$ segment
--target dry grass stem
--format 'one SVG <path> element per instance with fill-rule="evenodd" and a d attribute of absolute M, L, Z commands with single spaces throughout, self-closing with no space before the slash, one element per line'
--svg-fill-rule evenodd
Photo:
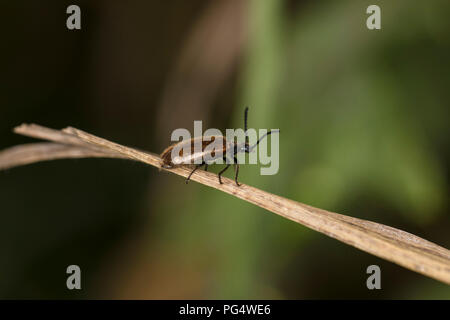
<path fill-rule="evenodd" d="M 450 251 L 442 247 L 414 235 L 382 224 L 355 218 L 313 207 L 278 196 L 244 184 L 238 188 L 231 179 L 223 178 L 223 185 L 219 184 L 216 174 L 199 170 L 190 179 L 197 182 L 214 188 L 237 197 L 265 209 L 369 253 L 450 285 Z M 15 132 L 23 135 L 53 141 L 49 143 L 41 143 L 29 144 L 13 147 L 0 152 L 0 170 L 41 161 L 69 158 L 100 157 L 128 159 L 138 161 L 160 168 L 160 156 L 114 143 L 71 127 L 59 131 L 31 124 L 15 128 Z M 185 177 L 189 174 L 190 169 L 181 167 L 172 170 L 162 169 Z"/>

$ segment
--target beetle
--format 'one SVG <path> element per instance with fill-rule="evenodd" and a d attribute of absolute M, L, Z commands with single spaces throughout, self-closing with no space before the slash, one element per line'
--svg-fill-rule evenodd
<path fill-rule="evenodd" d="M 191 165 L 201 159 L 201 163 L 196 165 L 187 178 L 185 183 L 188 183 L 192 175 L 195 171 L 203 166 L 204 166 L 206 172 L 209 164 L 213 161 L 207 162 L 205 160 L 205 156 L 214 159 L 215 155 L 215 151 L 207 148 L 213 142 L 221 147 L 217 149 L 222 152 L 218 155 L 223 155 L 223 159 L 227 161 L 227 159 L 234 159 L 235 177 L 234 179 L 237 186 L 242 185 L 238 182 L 239 164 L 236 157 L 237 153 L 243 152 L 248 153 L 252 152 L 255 147 L 267 136 L 273 133 L 278 133 L 280 130 L 271 130 L 266 133 L 252 146 L 249 145 L 249 138 L 247 134 L 247 129 L 248 107 L 246 107 L 244 114 L 244 121 L 245 143 L 238 144 L 233 141 L 227 141 L 225 136 L 215 136 L 207 137 L 203 136 L 190 139 L 176 143 L 166 148 L 161 154 L 161 167 L 164 168 L 169 169 L 185 165 Z M 219 172 L 218 175 L 219 183 L 222 184 L 221 175 L 229 168 L 231 164 L 226 162 L 226 167 Z M 194 152 L 194 147 L 196 143 L 201 145 L 201 152 Z M 172 155 L 174 148 L 180 149 L 179 154 L 174 156 Z M 186 155 L 183 155 L 183 149 L 185 148 L 190 149 L 190 153 Z"/>

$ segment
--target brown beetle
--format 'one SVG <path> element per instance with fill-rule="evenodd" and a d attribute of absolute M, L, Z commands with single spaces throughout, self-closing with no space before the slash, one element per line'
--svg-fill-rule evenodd
<path fill-rule="evenodd" d="M 276 133 L 280 131 L 278 130 L 269 131 L 265 134 L 252 146 L 250 147 L 247 132 L 247 125 L 248 107 L 246 107 L 244 115 L 244 121 L 245 143 L 238 144 L 233 141 L 227 141 L 225 136 L 199 137 L 179 142 L 172 145 L 165 149 L 160 156 L 161 158 L 161 167 L 169 169 L 183 165 L 193 165 L 197 160 L 202 162 L 199 164 L 195 165 L 195 167 L 186 179 L 186 183 L 188 183 L 193 173 L 202 166 L 205 166 L 205 171 L 207 171 L 208 165 L 217 158 L 214 151 L 208 151 L 207 146 L 214 142 L 216 145 L 223 146 L 215 150 L 219 151 L 218 157 L 222 156 L 226 163 L 226 167 L 218 173 L 219 183 L 222 184 L 221 176 L 231 165 L 227 159 L 234 160 L 235 172 L 235 182 L 237 186 L 241 186 L 238 182 L 239 164 L 236 157 L 236 154 L 242 152 L 250 153 L 260 142 L 264 138 L 272 133 Z M 195 152 L 194 147 L 196 143 L 201 143 L 201 152 Z M 177 156 L 173 156 L 172 152 L 175 147 L 180 150 Z M 183 156 L 183 148 L 187 148 L 191 152 L 188 154 Z M 208 164 L 205 160 L 205 156 L 211 160 Z"/>

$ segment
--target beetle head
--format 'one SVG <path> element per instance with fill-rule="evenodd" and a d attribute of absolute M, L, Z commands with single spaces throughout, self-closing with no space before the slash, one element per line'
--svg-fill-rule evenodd
<path fill-rule="evenodd" d="M 246 152 L 244 153 L 249 153 L 251 152 L 251 148 L 249 144 L 246 142 L 244 143 L 243 143 L 236 145 L 235 150 L 235 154 L 237 153 L 241 153 Z"/>

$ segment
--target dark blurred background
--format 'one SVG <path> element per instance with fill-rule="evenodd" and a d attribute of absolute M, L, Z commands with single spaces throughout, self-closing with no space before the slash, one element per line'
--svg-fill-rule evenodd
<path fill-rule="evenodd" d="M 3 1 L 0 7 L 1 63 L 0 110 L 0 149 L 34 140 L 11 133 L 13 127 L 27 121 L 55 128 L 72 126 L 123 144 L 158 153 L 169 144 L 171 131 L 180 127 L 192 129 L 194 120 L 204 120 L 204 126 L 222 129 L 241 127 L 244 107 L 250 105 L 249 126 L 256 128 L 280 128 L 280 172 L 273 176 L 259 176 L 259 166 L 242 166 L 240 181 L 318 207 L 400 228 L 448 248 L 450 244 L 448 197 L 450 70 L 450 2 L 446 0 L 418 1 L 274 1 L 270 0 L 164 1 L 17 1 Z M 450 287 L 370 255 L 235 198 L 196 183 L 186 185 L 181 177 L 159 172 L 154 168 L 124 160 L 84 159 L 40 163 L 0 172 L 0 298 L 85 298 L 258 299 L 377 298 L 450 299 Z M 382 291 L 366 289 L 366 268 L 373 263 L 382 267 Z M 73 263 L 82 269 L 82 291 L 66 289 L 66 268 Z M 381 7 L 382 30 L 369 31 L 366 27 L 366 8 L 373 3 Z M 81 7 L 81 30 L 71 31 L 66 28 L 66 8 L 73 3 Z"/>

